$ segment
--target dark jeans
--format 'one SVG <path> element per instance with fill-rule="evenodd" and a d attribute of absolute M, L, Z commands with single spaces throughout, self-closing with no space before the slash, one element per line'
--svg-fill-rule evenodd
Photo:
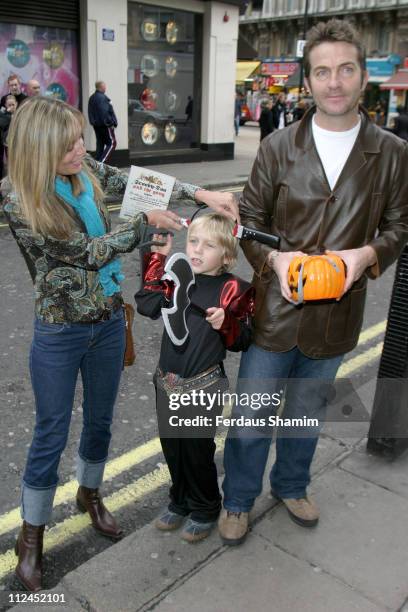
<path fill-rule="evenodd" d="M 326 359 L 312 359 L 306 356 L 297 348 L 279 353 L 267 351 L 252 344 L 248 351 L 242 354 L 239 375 L 238 393 L 245 393 L 246 389 L 272 393 L 279 392 L 284 385 L 281 379 L 287 380 L 284 410 L 284 417 L 298 418 L 302 416 L 323 418 L 325 412 L 326 398 L 321 392 L 321 383 L 333 381 L 342 360 L 343 356 Z M 246 432 L 242 434 L 230 432 L 226 441 L 224 456 L 225 478 L 223 484 L 225 509 L 236 512 L 250 511 L 256 498 L 262 492 L 262 481 L 271 443 L 271 435 L 257 436 L 252 437 Z M 296 437 L 296 430 L 291 429 L 287 434 L 278 432 L 276 443 L 276 460 L 270 475 L 270 481 L 273 491 L 282 498 L 303 498 L 306 494 L 306 488 L 310 481 L 310 467 L 318 440 L 318 433 L 314 429 L 309 432 L 302 431 L 302 437 Z"/>
<path fill-rule="evenodd" d="M 58 480 L 58 469 L 60 458 L 67 441 L 78 374 L 81 372 L 83 387 L 83 425 L 79 446 L 79 474 L 80 484 L 96 489 L 101 483 L 111 437 L 110 427 L 122 369 L 125 345 L 125 332 L 123 312 L 120 308 L 110 320 L 87 324 L 74 323 L 50 324 L 35 320 L 34 333 L 30 356 L 30 370 L 36 405 L 36 424 L 23 479 L 23 516 L 33 524 L 42 524 L 48 521 L 51 510 L 53 497 Z"/>
<path fill-rule="evenodd" d="M 94 129 L 96 137 L 96 152 L 95 157 L 97 161 L 106 162 L 111 154 L 116 148 L 116 141 L 114 129 L 113 127 L 101 126 L 94 126 Z"/>
<path fill-rule="evenodd" d="M 216 429 L 215 425 L 207 429 L 202 429 L 196 434 L 201 437 L 191 437 L 194 433 L 184 430 L 184 437 L 167 437 L 160 436 L 163 452 L 170 472 L 172 483 L 169 493 L 170 497 L 169 510 L 185 516 L 190 515 L 193 520 L 204 523 L 216 520 L 221 509 L 221 497 L 218 485 L 217 470 L 214 460 L 216 446 L 214 440 Z M 164 432 L 168 435 L 169 426 L 164 422 L 176 412 L 169 411 L 169 404 L 168 397 L 163 388 L 156 384 L 156 406 L 160 435 Z M 217 403 L 210 412 L 206 412 L 204 405 L 194 409 L 190 406 L 184 406 L 177 414 L 181 417 L 192 417 L 197 414 L 210 415 L 215 420 L 215 416 L 222 413 L 223 406 Z M 228 384 L 227 378 L 223 378 L 205 389 L 206 393 L 215 393 L 219 390 L 226 391 Z"/>

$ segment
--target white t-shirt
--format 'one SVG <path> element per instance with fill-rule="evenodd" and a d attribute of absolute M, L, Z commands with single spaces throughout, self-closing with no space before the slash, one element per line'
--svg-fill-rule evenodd
<path fill-rule="evenodd" d="M 318 126 L 315 121 L 315 116 L 313 116 L 312 129 L 314 141 L 320 158 L 322 162 L 329 185 L 333 189 L 342 171 L 356 140 L 360 129 L 361 121 L 361 116 L 356 126 L 349 130 L 343 131 L 332 131 L 324 129 Z"/>

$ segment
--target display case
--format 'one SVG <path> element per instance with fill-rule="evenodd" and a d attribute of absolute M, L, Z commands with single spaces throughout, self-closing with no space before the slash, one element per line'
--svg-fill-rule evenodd
<path fill-rule="evenodd" d="M 129 147 L 131 156 L 139 155 L 155 152 L 189 148 L 198 144 L 200 131 L 199 109 L 195 99 L 197 92 L 197 62 L 202 50 L 197 48 L 197 31 L 201 17 L 191 12 L 129 2 L 128 7 L 128 101 Z"/>

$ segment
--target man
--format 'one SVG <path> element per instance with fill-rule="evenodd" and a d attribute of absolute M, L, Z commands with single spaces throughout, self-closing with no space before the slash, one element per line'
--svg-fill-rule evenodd
<path fill-rule="evenodd" d="M 283 129 L 287 124 L 287 116 L 286 97 L 285 93 L 281 92 L 278 96 L 277 100 L 272 109 L 273 116 L 274 120 L 274 125 L 275 129 Z"/>
<path fill-rule="evenodd" d="M 22 93 L 21 88 L 21 80 L 19 76 L 13 74 L 8 77 L 7 81 L 9 92 L 1 97 L 0 104 L 0 108 L 5 108 L 5 100 L 8 95 L 14 95 L 17 101 L 18 105 L 27 97 L 26 94 Z"/>
<path fill-rule="evenodd" d="M 327 400 L 319 381 L 333 381 L 345 353 L 356 347 L 362 325 L 367 277 L 376 278 L 397 258 L 408 238 L 408 184 L 405 177 L 408 164 L 407 143 L 371 123 L 366 112 L 359 108 L 359 100 L 367 82 L 364 53 L 358 34 L 347 21 L 331 20 L 317 25 L 309 32 L 304 52 L 305 81 L 314 98 L 315 104 L 300 121 L 283 130 L 277 130 L 263 140 L 240 203 L 241 220 L 244 225 L 281 236 L 281 252 L 276 252 L 253 241 L 242 242 L 243 249 L 255 272 L 254 279 L 257 295 L 253 345 L 242 355 L 239 376 L 242 388 L 254 385 L 257 392 L 263 384 L 278 393 L 285 388 L 284 416 L 323 415 Z M 219 528 L 223 542 L 230 545 L 242 543 L 248 531 L 248 514 L 262 489 L 262 479 L 271 442 L 270 435 L 250 435 L 242 431 L 229 433 L 225 448 L 224 509 L 220 515 Z M 273 494 L 284 503 L 291 518 L 302 527 L 313 527 L 320 517 L 317 506 L 305 491 L 310 481 L 310 467 L 317 443 L 318 431 L 308 429 L 302 438 L 293 427 L 284 435 L 278 430 L 275 464 L 269 477 Z M 343 259 L 348 269 L 343 296 L 339 301 L 306 303 L 300 306 L 293 305 L 288 284 L 288 266 L 294 255 L 316 253 L 331 250 Z"/>
<path fill-rule="evenodd" d="M 40 95 L 40 91 L 41 87 L 39 82 L 35 79 L 32 79 L 27 82 L 26 86 L 26 90 L 28 97 L 33 97 L 39 95 Z"/>
<path fill-rule="evenodd" d="M 98 80 L 95 84 L 95 92 L 90 96 L 88 104 L 88 112 L 89 120 L 94 129 L 96 137 L 96 152 L 95 157 L 97 161 L 106 162 L 109 157 L 116 147 L 116 141 L 114 129 L 117 127 L 117 119 L 110 99 L 106 94 L 106 83 Z"/>
<path fill-rule="evenodd" d="M 241 97 L 237 92 L 236 94 L 234 108 L 234 127 L 236 136 L 238 136 L 239 132 L 240 123 L 242 110 L 242 104 L 243 102 Z"/>

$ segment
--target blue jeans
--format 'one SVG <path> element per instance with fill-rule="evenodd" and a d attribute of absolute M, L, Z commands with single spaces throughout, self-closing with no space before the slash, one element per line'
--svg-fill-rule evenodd
<path fill-rule="evenodd" d="M 35 320 L 30 357 L 30 371 L 36 406 L 36 424 L 23 478 L 22 505 L 22 514 L 26 521 L 35 525 L 45 524 L 50 518 L 53 500 L 58 480 L 58 469 L 60 458 L 67 441 L 78 374 L 81 372 L 83 387 L 83 425 L 79 446 L 78 475 L 80 484 L 95 489 L 101 484 L 111 436 L 110 428 L 122 370 L 125 345 L 125 328 L 123 312 L 120 308 L 110 320 L 87 324 L 74 323 L 50 324 Z"/>
<path fill-rule="evenodd" d="M 304 379 L 310 379 L 330 382 L 334 380 L 343 356 L 339 356 L 327 359 L 310 359 L 297 348 L 282 353 L 270 352 L 252 344 L 248 351 L 242 354 L 239 374 L 238 393 L 242 394 L 253 387 L 262 392 L 279 393 L 285 386 L 283 380 L 289 379 L 285 392 L 284 417 L 317 416 L 322 417 L 327 402 L 317 382 L 306 383 Z M 226 441 L 224 456 L 225 478 L 223 483 L 224 497 L 224 507 L 232 512 L 250 511 L 257 496 L 262 492 L 262 481 L 271 442 L 271 435 L 249 437 L 248 433 L 237 436 L 230 431 Z M 278 434 L 276 442 L 276 460 L 270 475 L 271 489 L 281 498 L 301 498 L 306 496 L 306 488 L 310 481 L 310 467 L 318 440 L 318 432 L 312 431 L 301 437 L 295 437 L 292 428 L 291 435 Z"/>

